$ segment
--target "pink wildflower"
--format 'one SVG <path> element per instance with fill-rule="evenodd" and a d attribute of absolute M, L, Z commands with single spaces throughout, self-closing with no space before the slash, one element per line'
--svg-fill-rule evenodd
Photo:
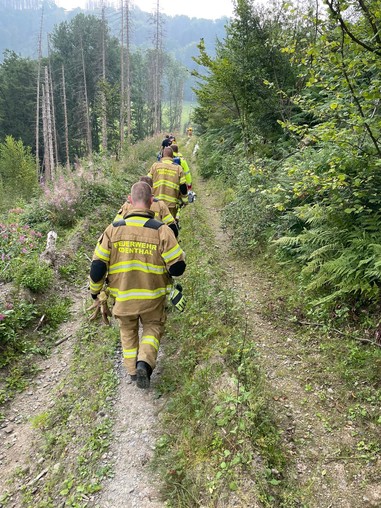
<path fill-rule="evenodd" d="M 0 313 L 0 321 L 3 321 L 4 320 L 6 316 L 5 315 Z"/>

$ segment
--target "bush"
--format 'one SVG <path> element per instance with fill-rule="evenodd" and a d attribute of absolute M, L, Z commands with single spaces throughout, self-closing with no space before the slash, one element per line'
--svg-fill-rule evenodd
<path fill-rule="evenodd" d="M 22 352 L 25 347 L 24 339 L 23 341 L 20 337 L 20 332 L 29 326 L 29 323 L 36 317 L 37 313 L 35 305 L 22 301 L 16 301 L 12 303 L 8 302 L 0 303 L 0 350 L 2 353 L 0 356 L 0 368 L 7 364 L 15 352 Z"/>
<path fill-rule="evenodd" d="M 2 222 L 0 225 L 0 279 L 5 280 L 12 280 L 15 266 L 19 266 L 23 259 L 40 251 L 43 244 L 42 234 L 28 225 L 22 225 L 16 222 L 8 224 Z M 11 220 L 16 213 L 16 210 L 11 210 L 9 215 Z"/>
<path fill-rule="evenodd" d="M 40 308 L 40 312 L 45 316 L 46 322 L 50 330 L 56 330 L 60 324 L 68 320 L 70 313 L 70 308 L 71 302 L 69 298 L 63 298 L 59 296 L 54 296 L 47 301 L 42 304 Z"/>
<path fill-rule="evenodd" d="M 15 277 L 16 283 L 20 286 L 28 289 L 35 293 L 44 293 L 51 285 L 54 278 L 54 271 L 44 263 L 39 261 L 38 256 L 33 256 L 22 264 L 16 272 Z"/>
<path fill-rule="evenodd" d="M 34 191 L 38 189 L 38 182 L 37 178 L 35 160 L 29 147 L 24 147 L 21 140 L 15 141 L 12 136 L 7 136 L 4 143 L 0 143 L 0 186 L 1 190 L 0 199 L 0 208 L 5 209 L 13 204 L 18 198 L 30 199 Z"/>

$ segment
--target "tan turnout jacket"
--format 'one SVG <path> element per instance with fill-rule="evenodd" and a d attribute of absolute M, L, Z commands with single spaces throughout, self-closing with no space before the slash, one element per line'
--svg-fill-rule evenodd
<path fill-rule="evenodd" d="M 150 209 L 154 212 L 156 219 L 162 222 L 167 225 L 175 223 L 174 219 L 167 206 L 164 202 L 154 198 L 153 202 Z M 113 221 L 117 221 L 122 219 L 126 216 L 129 211 L 133 209 L 133 205 L 127 201 L 126 201 L 118 212 Z"/>
<path fill-rule="evenodd" d="M 182 194 L 180 190 L 180 185 L 186 184 L 186 179 L 183 170 L 181 166 L 173 162 L 172 158 L 168 157 L 163 157 L 160 162 L 157 162 L 152 165 L 148 174 L 153 180 L 153 191 L 156 198 L 165 202 L 170 210 L 178 207 L 181 204 L 188 204 L 188 198 L 187 193 Z"/>
<path fill-rule="evenodd" d="M 117 223 L 109 225 L 99 239 L 94 252 L 93 260 L 99 259 L 107 265 L 108 290 L 115 297 L 114 314 L 118 316 L 136 315 L 144 311 L 157 308 L 164 305 L 171 281 L 167 269 L 178 261 L 184 260 L 184 254 L 170 228 L 154 219 L 154 212 L 150 210 L 134 209 L 129 212 L 125 218 Z M 90 289 L 93 294 L 97 294 L 103 287 L 104 279 L 96 283 L 90 279 Z"/>

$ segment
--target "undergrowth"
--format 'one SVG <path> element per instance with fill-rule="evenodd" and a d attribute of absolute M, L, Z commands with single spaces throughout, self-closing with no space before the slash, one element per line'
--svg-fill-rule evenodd
<path fill-rule="evenodd" d="M 182 215 L 181 244 L 187 255 L 187 269 L 182 281 L 188 302 L 185 314 L 171 313 L 166 334 L 164 367 L 159 389 L 170 396 L 162 422 L 165 431 L 158 443 L 155 464 L 160 469 L 165 481 L 164 495 L 169 507 L 213 506 L 217 503 L 239 502 L 241 506 L 252 506 L 259 498 L 266 507 L 278 506 L 286 488 L 282 479 L 285 462 L 279 437 L 268 402 L 263 376 L 257 366 L 257 353 L 251 341 L 244 308 L 228 287 L 229 274 L 223 269 L 214 244 L 213 233 L 208 226 L 205 213 L 197 202 Z M 200 244 L 194 242 L 195 237 L 203 240 Z"/>

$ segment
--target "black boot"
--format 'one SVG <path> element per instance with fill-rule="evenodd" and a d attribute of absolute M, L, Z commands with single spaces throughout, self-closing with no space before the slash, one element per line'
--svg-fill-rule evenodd
<path fill-rule="evenodd" d="M 152 369 L 150 365 L 147 363 L 143 361 L 138 361 L 137 364 L 137 368 L 136 372 L 137 376 L 137 387 L 144 389 L 148 389 L 150 385 L 150 378 L 152 373 Z"/>

